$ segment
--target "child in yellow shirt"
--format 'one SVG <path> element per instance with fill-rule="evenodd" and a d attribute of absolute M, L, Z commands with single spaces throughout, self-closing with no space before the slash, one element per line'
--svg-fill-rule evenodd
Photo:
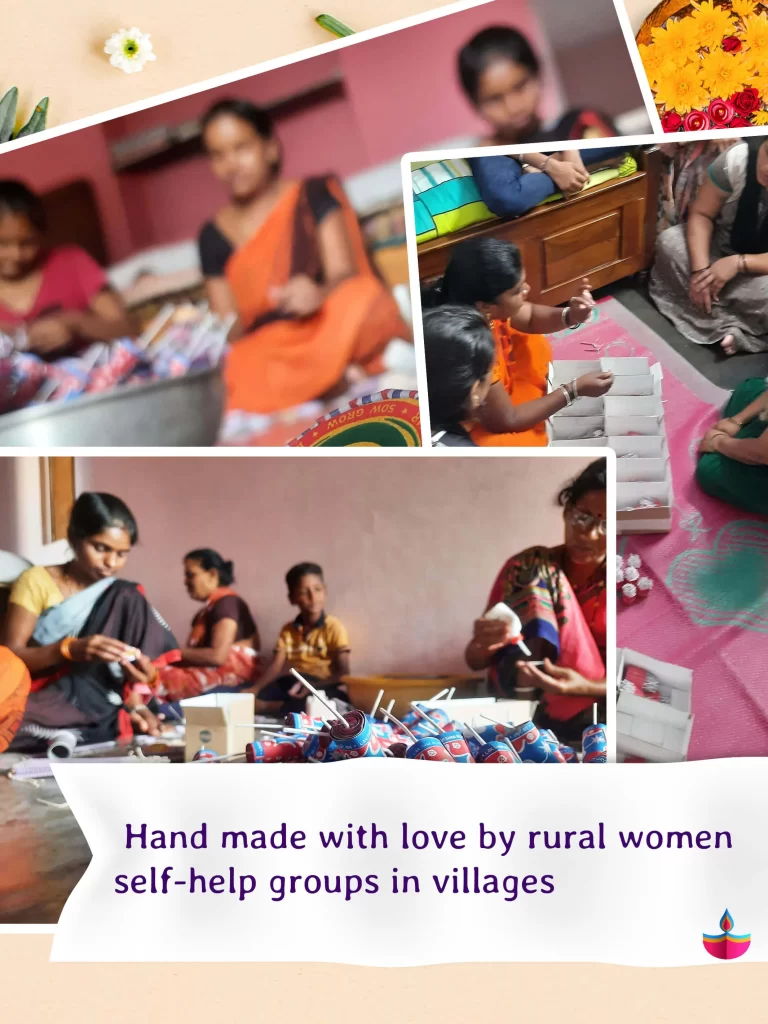
<path fill-rule="evenodd" d="M 289 671 L 294 668 L 329 696 L 346 700 L 346 693 L 340 680 L 350 673 L 350 643 L 346 627 L 339 619 L 326 613 L 327 588 L 322 568 L 314 563 L 305 562 L 292 567 L 285 576 L 289 602 L 299 609 L 299 615 L 281 628 L 272 661 L 250 689 L 255 694 L 257 711 L 273 711 L 280 714 L 304 710 L 307 692 Z"/>

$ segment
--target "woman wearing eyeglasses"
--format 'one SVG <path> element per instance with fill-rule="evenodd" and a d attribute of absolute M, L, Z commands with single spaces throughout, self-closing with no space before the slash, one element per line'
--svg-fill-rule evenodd
<path fill-rule="evenodd" d="M 539 700 L 535 721 L 538 727 L 552 729 L 561 741 L 578 740 L 584 727 L 592 722 L 592 706 L 596 702 L 604 706 L 606 695 L 606 463 L 603 459 L 595 461 L 559 492 L 557 503 L 563 508 L 565 531 L 564 544 L 554 548 L 535 546 L 508 559 L 494 583 L 485 611 L 503 601 L 519 616 L 530 658 L 524 661 L 507 622 L 484 618 L 477 619 L 464 657 L 473 671 L 486 670 L 499 696 Z"/>

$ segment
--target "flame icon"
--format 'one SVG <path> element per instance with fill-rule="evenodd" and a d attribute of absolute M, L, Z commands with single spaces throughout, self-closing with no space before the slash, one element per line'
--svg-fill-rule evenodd
<path fill-rule="evenodd" d="M 734 926 L 734 921 L 727 908 L 721 918 L 719 924 L 722 932 L 718 935 L 703 934 L 703 945 L 707 952 L 715 958 L 723 960 L 735 959 L 745 955 L 751 943 L 751 934 L 737 936 L 732 933 Z"/>

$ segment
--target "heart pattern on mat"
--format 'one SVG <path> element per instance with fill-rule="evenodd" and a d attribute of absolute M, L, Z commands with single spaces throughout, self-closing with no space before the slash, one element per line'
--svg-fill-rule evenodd
<path fill-rule="evenodd" d="M 692 621 L 703 626 L 721 627 L 738 626 L 743 629 L 768 633 L 768 527 L 758 522 L 745 520 L 729 523 L 719 531 L 710 549 L 690 549 L 677 556 L 670 566 L 667 577 L 667 585 L 684 606 Z"/>

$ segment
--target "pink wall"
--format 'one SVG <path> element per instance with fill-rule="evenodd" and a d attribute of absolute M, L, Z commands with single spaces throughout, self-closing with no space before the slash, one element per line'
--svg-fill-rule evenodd
<path fill-rule="evenodd" d="M 546 58 L 548 49 L 527 0 L 500 0 L 250 78 L 234 85 L 208 91 L 77 132 L 0 159 L 0 176 L 19 175 L 41 190 L 77 177 L 88 177 L 94 184 L 104 216 L 108 244 L 113 261 L 145 247 L 194 237 L 224 198 L 201 156 L 154 171 L 114 175 L 110 167 L 108 142 L 160 124 L 173 124 L 195 118 L 223 95 L 235 95 L 262 102 L 281 97 L 340 73 L 345 83 L 345 96 L 281 120 L 278 127 L 285 151 L 285 175 L 298 178 L 331 170 L 344 177 L 380 163 L 399 159 L 405 152 L 438 144 L 446 139 L 479 134 L 484 129 L 459 90 L 454 70 L 457 50 L 475 31 L 493 22 L 514 24 L 526 31 Z M 556 109 L 557 99 L 553 73 L 545 102 L 548 113 Z"/>
<path fill-rule="evenodd" d="M 585 461 L 571 457 L 513 457 L 507 453 L 498 458 L 334 457 L 78 458 L 79 487 L 116 493 L 130 505 L 139 522 L 141 542 L 132 554 L 126 575 L 143 583 L 152 599 L 180 637 L 185 637 L 196 606 L 186 597 L 181 580 L 181 559 L 187 550 L 210 545 L 235 562 L 238 589 L 251 605 L 267 649 L 271 649 L 281 625 L 293 617 L 282 582 L 286 570 L 297 561 L 314 560 L 324 567 L 330 590 L 329 609 L 347 624 L 352 638 L 354 671 L 361 673 L 419 671 L 431 674 L 463 670 L 462 652 L 475 617 L 481 613 L 496 574 L 508 556 L 534 543 L 554 544 L 562 542 L 562 519 L 553 499 L 562 483 L 582 469 Z"/>

